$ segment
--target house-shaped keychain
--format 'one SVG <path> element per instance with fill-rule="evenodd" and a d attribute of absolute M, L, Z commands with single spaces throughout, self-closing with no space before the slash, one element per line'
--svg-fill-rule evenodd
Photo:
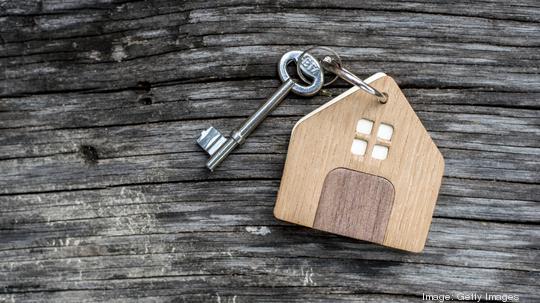
<path fill-rule="evenodd" d="M 337 234 L 408 251 L 419 252 L 423 249 L 428 233 L 444 170 L 444 159 L 403 94 L 393 79 L 379 72 L 366 80 L 371 86 L 388 94 L 388 102 L 382 105 L 372 96 L 356 87 L 352 88 L 301 119 L 292 130 L 287 157 L 275 207 L 274 214 L 278 219 Z"/>

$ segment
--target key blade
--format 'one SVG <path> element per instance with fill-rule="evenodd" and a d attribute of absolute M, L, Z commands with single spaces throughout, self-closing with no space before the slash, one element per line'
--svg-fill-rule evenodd
<path fill-rule="evenodd" d="M 213 127 L 209 127 L 209 128 L 201 132 L 201 134 L 197 140 L 198 145 L 202 148 L 211 156 L 224 144 L 227 140 L 218 130 Z"/>

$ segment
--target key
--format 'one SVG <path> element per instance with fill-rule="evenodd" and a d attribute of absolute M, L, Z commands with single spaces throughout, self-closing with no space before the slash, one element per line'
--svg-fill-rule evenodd
<path fill-rule="evenodd" d="M 202 132 L 196 142 L 211 156 L 205 166 L 212 171 L 237 147 L 245 142 L 245 140 L 264 119 L 271 112 L 278 106 L 291 91 L 299 95 L 306 96 L 313 96 L 321 89 L 324 82 L 322 69 L 320 64 L 314 57 L 309 54 L 304 54 L 303 57 L 301 51 L 291 51 L 286 53 L 282 56 L 278 65 L 278 69 L 280 78 L 283 83 L 269 99 L 241 125 L 236 130 L 232 131 L 229 138 L 224 137 L 217 129 L 212 126 Z M 298 63 L 302 73 L 310 78 L 311 84 L 307 85 L 303 85 L 296 82 L 291 78 L 287 71 L 287 66 L 293 62 Z M 302 60 L 298 60 L 302 56 Z"/>

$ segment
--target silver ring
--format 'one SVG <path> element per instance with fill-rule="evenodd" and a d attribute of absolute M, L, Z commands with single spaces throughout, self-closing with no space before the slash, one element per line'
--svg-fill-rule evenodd
<path fill-rule="evenodd" d="M 311 84 L 307 86 L 301 85 L 294 81 L 294 83 L 291 90 L 297 94 L 305 96 L 311 96 L 317 93 L 323 87 L 324 80 L 322 68 L 319 62 L 312 55 L 308 54 L 305 60 L 300 60 L 302 53 L 301 51 L 290 51 L 281 57 L 278 67 L 279 75 L 280 79 L 284 82 L 291 80 L 291 78 L 287 71 L 287 65 L 294 60 L 302 72 L 298 74 L 306 74 L 313 79 L 312 80 Z"/>
<path fill-rule="evenodd" d="M 334 73 L 338 76 L 351 84 L 357 86 L 365 91 L 370 94 L 376 96 L 379 102 L 385 104 L 388 100 L 388 95 L 379 91 L 363 81 L 351 72 L 343 67 L 337 62 L 328 56 L 323 59 L 321 63 L 324 68 Z"/>
<path fill-rule="evenodd" d="M 314 50 L 317 49 L 325 50 L 329 52 L 336 57 L 339 64 L 340 66 L 341 64 L 341 58 L 338 53 L 331 48 L 323 46 L 316 46 L 308 48 L 304 51 L 303 52 L 300 57 L 302 59 L 306 54 L 310 55 L 309 52 Z M 303 74 L 299 68 L 299 66 L 297 66 L 297 73 L 302 80 L 306 82 L 308 82 Z M 324 83 L 323 86 L 327 86 L 331 84 L 337 80 L 339 76 L 335 74 L 333 79 L 330 81 Z"/>

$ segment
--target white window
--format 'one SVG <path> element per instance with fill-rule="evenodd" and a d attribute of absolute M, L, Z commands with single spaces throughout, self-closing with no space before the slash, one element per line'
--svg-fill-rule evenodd
<path fill-rule="evenodd" d="M 378 160 L 385 160 L 388 156 L 392 138 L 393 137 L 394 129 L 392 125 L 381 122 L 374 131 L 374 125 L 376 125 L 374 121 L 367 119 L 360 119 L 356 125 L 356 135 L 352 142 L 351 153 L 357 156 L 365 156 L 370 146 L 370 142 L 372 142 L 371 157 Z"/>

